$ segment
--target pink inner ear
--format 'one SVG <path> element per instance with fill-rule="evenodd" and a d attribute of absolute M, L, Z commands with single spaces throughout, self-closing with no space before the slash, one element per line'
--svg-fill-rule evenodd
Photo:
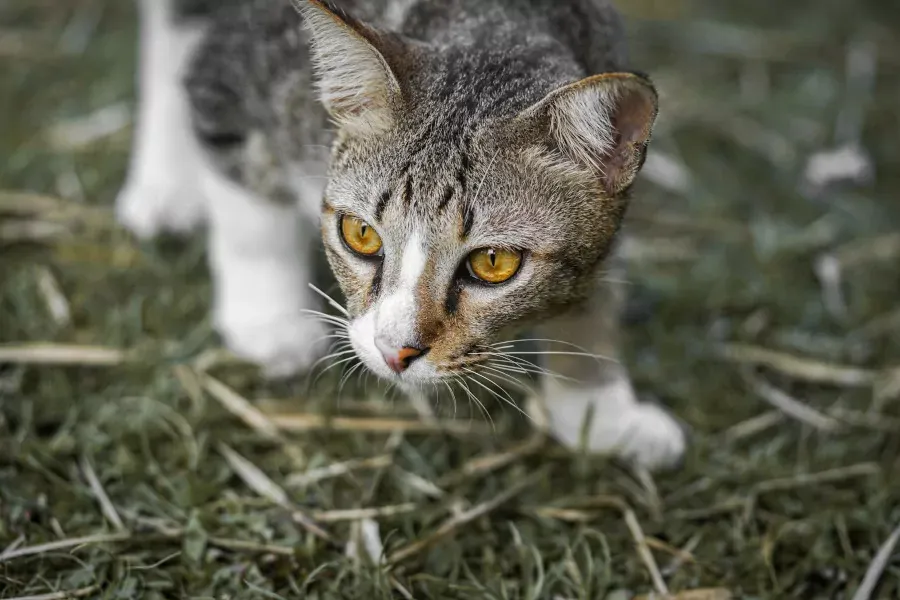
<path fill-rule="evenodd" d="M 613 119 L 613 124 L 622 139 L 632 142 L 645 143 L 649 137 L 651 126 L 655 117 L 655 104 L 652 98 L 645 92 L 637 90 L 626 90 L 619 99 L 617 103 L 617 111 Z"/>
<path fill-rule="evenodd" d="M 652 97 L 645 91 L 625 88 L 617 100 L 615 113 L 611 119 L 611 123 L 615 132 L 615 146 L 603 160 L 605 185 L 610 194 L 618 193 L 631 182 L 639 165 L 640 154 L 643 150 L 642 146 L 649 140 L 652 125 L 655 118 L 656 105 Z"/>

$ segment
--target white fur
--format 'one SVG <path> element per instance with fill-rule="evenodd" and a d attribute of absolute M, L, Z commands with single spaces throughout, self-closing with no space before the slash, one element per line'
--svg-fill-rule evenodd
<path fill-rule="evenodd" d="M 375 311 L 371 310 L 352 322 L 349 329 L 350 340 L 357 355 L 370 370 L 380 377 L 387 379 L 397 378 L 395 374 L 387 366 L 375 342 Z"/>
<path fill-rule="evenodd" d="M 616 454 L 639 465 L 652 469 L 671 467 L 681 459 L 686 447 L 685 433 L 676 421 L 662 409 L 654 405 L 638 402 L 630 381 L 624 376 L 604 386 L 592 389 L 578 389 L 555 380 L 544 381 L 544 392 L 536 408 L 543 410 L 543 415 L 535 415 L 539 422 L 543 416 L 550 433 L 560 442 L 574 449 L 580 449 L 585 430 L 587 450 L 601 454 Z M 585 429 L 585 418 L 590 415 L 592 419 Z"/>
<path fill-rule="evenodd" d="M 302 218 L 296 207 L 280 205 L 254 195 L 230 181 L 207 165 L 201 171 L 202 190 L 215 201 L 209 203 L 210 232 L 209 257 L 215 287 L 214 318 L 216 325 L 231 351 L 262 366 L 270 376 L 286 376 L 305 369 L 320 355 L 326 327 L 302 311 L 316 306 L 316 301 L 308 287 L 311 274 L 311 247 L 302 243 Z"/>
<path fill-rule="evenodd" d="M 415 337 L 416 301 L 416 288 L 425 266 L 427 257 L 423 236 L 417 230 L 408 239 L 402 251 L 400 273 L 397 285 L 375 306 L 376 338 L 383 344 L 398 349 L 409 344 Z"/>
<path fill-rule="evenodd" d="M 333 118 L 347 130 L 371 132 L 384 131 L 390 128 L 393 121 L 391 98 L 399 92 L 399 84 L 381 54 L 361 35 L 339 21 L 337 17 L 316 4 L 300 0 L 295 0 L 295 5 L 301 11 L 312 37 L 312 60 L 318 75 L 318 85 L 321 101 Z"/>
<path fill-rule="evenodd" d="M 118 220 L 140 238 L 149 238 L 163 231 L 186 232 L 195 228 L 204 218 L 204 202 L 196 172 L 201 150 L 192 132 L 188 99 L 181 83 L 185 68 L 203 33 L 199 28 L 176 27 L 172 22 L 170 0 L 141 0 L 141 56 L 138 110 L 133 151 L 127 180 L 117 199 Z"/>
<path fill-rule="evenodd" d="M 408 239 L 403 249 L 398 281 L 389 294 L 380 299 L 368 312 L 351 325 L 351 339 L 360 357 L 369 368 L 382 377 L 396 380 L 396 374 L 386 366 L 381 350 L 397 351 L 416 340 L 416 317 L 418 310 L 416 302 L 416 290 L 427 262 L 427 251 L 423 234 L 416 230 Z M 414 362 L 402 375 L 404 381 L 432 381 L 437 375 L 436 369 L 427 363 L 427 359 Z"/>

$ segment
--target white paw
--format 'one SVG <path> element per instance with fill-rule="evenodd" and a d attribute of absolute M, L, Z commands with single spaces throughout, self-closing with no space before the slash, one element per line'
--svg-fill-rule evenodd
<path fill-rule="evenodd" d="M 321 356 L 327 346 L 325 337 L 330 333 L 325 325 L 302 314 L 263 314 L 239 314 L 217 311 L 215 319 L 217 329 L 228 347 L 234 354 L 260 366 L 268 378 L 285 378 L 305 371 Z"/>
<path fill-rule="evenodd" d="M 642 403 L 636 405 L 631 412 L 629 424 L 625 426 L 623 439 L 618 451 L 619 455 L 625 459 L 652 470 L 656 470 L 674 467 L 680 462 L 686 450 L 687 442 L 685 431 L 673 417 L 660 407 L 650 404 Z"/>
<path fill-rule="evenodd" d="M 197 185 L 179 185 L 175 182 L 158 182 L 128 181 L 116 199 L 116 212 L 118 221 L 140 239 L 152 238 L 164 232 L 178 234 L 186 234 L 197 228 L 204 221 L 204 202 Z"/>
<path fill-rule="evenodd" d="M 614 454 L 648 469 L 655 470 L 672 467 L 679 463 L 686 449 L 687 442 L 685 432 L 675 419 L 659 406 L 638 402 L 628 380 L 624 379 L 596 389 L 575 389 L 557 384 L 546 385 L 544 397 L 533 401 L 531 411 L 555 439 L 573 449 L 581 449 L 585 444 L 588 451 L 600 454 Z"/>

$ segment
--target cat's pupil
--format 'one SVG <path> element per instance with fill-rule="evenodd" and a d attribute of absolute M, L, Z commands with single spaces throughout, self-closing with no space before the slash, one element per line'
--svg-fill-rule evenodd
<path fill-rule="evenodd" d="M 489 259 L 492 267 L 496 267 L 496 255 L 495 251 L 492 249 L 488 251 Z"/>
<path fill-rule="evenodd" d="M 367 225 L 363 224 L 360 227 L 360 237 L 365 239 L 367 230 Z"/>

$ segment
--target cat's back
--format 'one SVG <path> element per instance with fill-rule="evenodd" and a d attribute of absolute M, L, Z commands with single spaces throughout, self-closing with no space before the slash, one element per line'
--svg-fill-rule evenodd
<path fill-rule="evenodd" d="M 577 59 L 587 71 L 595 73 L 623 68 L 628 60 L 623 27 L 618 13 L 609 0 L 380 0 L 384 25 L 412 38 L 443 47 L 465 46 L 475 50 L 505 45 L 512 51 L 527 52 L 529 40 L 551 39 Z M 351 0 L 339 4 L 363 8 L 364 0 Z"/>

